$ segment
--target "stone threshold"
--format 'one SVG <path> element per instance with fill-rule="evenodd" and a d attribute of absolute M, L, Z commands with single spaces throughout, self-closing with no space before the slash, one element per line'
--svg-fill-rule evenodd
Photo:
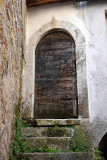
<path fill-rule="evenodd" d="M 81 120 L 79 119 L 36 119 L 36 125 L 39 126 L 53 126 L 57 125 L 64 126 L 79 125 Z"/>

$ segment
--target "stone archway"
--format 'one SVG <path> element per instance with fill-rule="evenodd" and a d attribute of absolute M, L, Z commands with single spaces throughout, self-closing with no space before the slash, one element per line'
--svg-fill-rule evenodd
<path fill-rule="evenodd" d="M 29 40 L 29 41 L 26 47 L 25 59 L 24 74 L 24 89 L 23 98 L 24 96 L 23 102 L 24 100 L 23 116 L 24 118 L 33 117 L 34 113 L 34 94 L 35 76 L 35 52 L 37 45 L 39 42 L 50 30 L 55 29 L 60 29 L 69 34 L 74 39 L 75 43 L 76 64 L 77 80 L 78 99 L 78 116 L 85 117 L 89 117 L 88 108 L 88 98 L 87 85 L 86 66 L 86 42 L 84 37 L 79 29 L 73 24 L 67 21 L 61 21 L 55 20 L 53 19 L 52 21 L 48 23 L 43 25 Z"/>

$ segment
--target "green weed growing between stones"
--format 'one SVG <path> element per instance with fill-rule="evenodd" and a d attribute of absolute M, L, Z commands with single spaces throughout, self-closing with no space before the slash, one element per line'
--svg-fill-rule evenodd
<path fill-rule="evenodd" d="M 105 160 L 104 156 L 103 158 L 102 155 L 102 151 L 101 153 L 98 149 L 94 148 L 93 151 L 93 156 L 94 160 Z"/>
<path fill-rule="evenodd" d="M 66 151 L 61 151 L 58 149 L 54 149 L 50 147 L 46 148 L 41 148 L 43 147 L 37 148 L 31 148 L 33 147 L 28 148 L 27 146 L 26 139 L 21 133 L 21 128 L 25 126 L 24 125 L 22 121 L 21 116 L 18 117 L 20 118 L 16 118 L 16 135 L 14 140 L 13 149 L 13 153 L 10 157 L 10 160 L 18 160 L 15 158 L 15 156 L 16 158 L 19 153 L 30 153 L 39 152 L 43 153 L 41 152 L 56 153 L 62 153 L 66 152 L 64 153 L 71 152 L 86 152 L 90 151 L 90 143 L 85 133 L 84 133 L 80 130 L 75 127 L 71 127 L 71 131 L 73 136 L 71 144 L 70 149 Z M 98 154 L 98 153 L 93 155 L 96 159 L 93 160 L 103 160 L 105 159 L 100 159 L 96 158 Z M 58 131 L 59 129 L 59 127 L 55 126 L 55 134 L 57 129 Z M 28 126 L 30 125 L 28 124 L 27 124 Z"/>
<path fill-rule="evenodd" d="M 87 152 L 91 151 L 91 145 L 86 134 L 82 131 L 78 129 L 75 127 L 71 127 L 70 126 L 73 137 L 72 140 L 70 147 L 70 149 L 65 151 L 60 151 L 59 149 L 55 149 L 48 147 L 50 148 L 41 148 L 43 147 L 39 148 L 36 148 L 35 151 L 37 152 L 41 152 L 56 153 L 60 153 L 75 152 Z M 56 127 L 57 129 L 59 128 L 57 127 Z M 97 160 L 96 158 L 95 160 Z M 98 160 L 100 160 L 99 158 Z"/>
<path fill-rule="evenodd" d="M 48 158 L 48 160 L 54 160 L 54 156 L 53 155 L 49 155 Z"/>
<path fill-rule="evenodd" d="M 73 137 L 70 148 L 71 153 L 72 152 L 86 152 L 90 151 L 91 145 L 87 137 L 87 135 L 80 130 L 74 127 L 72 127 L 71 132 L 73 132 Z M 72 130 L 73 128 L 73 131 Z"/>
<path fill-rule="evenodd" d="M 23 128 L 24 126 L 20 117 L 21 117 L 21 115 L 17 117 L 16 120 L 16 134 L 14 139 L 13 148 L 13 154 L 10 155 L 10 160 L 16 160 L 16 158 L 15 158 L 17 154 L 22 153 L 31 153 L 35 151 L 35 149 L 31 147 L 29 148 L 27 147 L 26 138 L 22 135 L 21 130 L 22 126 Z"/>
<path fill-rule="evenodd" d="M 35 150 L 36 152 L 40 152 L 43 153 L 41 152 L 54 153 L 60 153 L 62 152 L 58 149 L 55 149 L 50 147 L 46 148 L 38 147 L 40 148 L 36 148 Z"/>

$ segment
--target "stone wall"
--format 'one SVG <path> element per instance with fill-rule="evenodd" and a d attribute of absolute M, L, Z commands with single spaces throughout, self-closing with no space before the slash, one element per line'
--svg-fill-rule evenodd
<path fill-rule="evenodd" d="M 23 34 L 24 14 L 25 2 L 21 0 L 0 0 L 0 160 L 8 160 L 9 158 L 10 147 L 12 140 L 14 136 L 15 122 L 15 110 L 19 110 L 21 105 L 22 93 L 22 79 L 23 59 L 24 58 L 23 51 Z"/>

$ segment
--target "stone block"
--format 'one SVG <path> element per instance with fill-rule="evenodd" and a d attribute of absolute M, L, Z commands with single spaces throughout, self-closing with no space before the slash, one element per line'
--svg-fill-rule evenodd
<path fill-rule="evenodd" d="M 32 153 L 30 154 L 20 154 L 19 159 L 22 160 L 24 158 L 27 160 L 27 159 L 32 160 L 93 160 L 93 157 L 91 153 Z"/>
<path fill-rule="evenodd" d="M 63 127 L 59 127 L 55 126 L 57 127 L 34 127 L 36 128 L 30 127 L 22 128 L 22 135 L 28 137 L 68 137 L 72 136 L 71 129 L 72 128 Z"/>
<path fill-rule="evenodd" d="M 28 137 L 27 140 L 27 146 L 30 147 L 38 148 L 43 147 L 41 148 L 46 148 L 50 147 L 54 149 L 58 149 L 64 151 L 65 151 L 69 150 L 71 141 L 71 138 L 69 137 L 40 137 L 42 138 L 38 137 Z"/>

